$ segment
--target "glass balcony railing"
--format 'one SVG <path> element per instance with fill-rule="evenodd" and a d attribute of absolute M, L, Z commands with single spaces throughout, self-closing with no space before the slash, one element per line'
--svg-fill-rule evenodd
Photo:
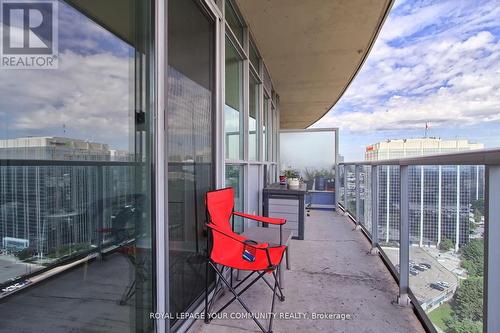
<path fill-rule="evenodd" d="M 493 290 L 498 291 L 499 283 L 496 265 L 491 265 L 493 253 L 499 253 L 498 214 L 493 215 L 500 197 L 496 190 L 500 182 L 500 150 L 486 150 L 456 154 L 429 156 L 409 159 L 339 164 L 337 171 L 341 178 L 338 183 L 340 196 L 339 208 L 349 215 L 372 243 L 373 252 L 380 254 L 398 282 L 400 290 L 398 300 L 400 304 L 412 303 L 431 331 L 444 332 L 456 332 L 462 329 L 469 332 L 495 331 L 488 327 L 488 313 L 497 313 L 498 302 L 491 301 L 494 297 Z"/>
<path fill-rule="evenodd" d="M 0 296 L 14 291 L 30 281 L 28 278 L 58 266 L 74 263 L 81 259 L 89 259 L 121 247 L 134 243 L 141 231 L 136 228 L 136 220 L 141 219 L 144 211 L 144 198 L 140 190 L 143 185 L 136 175 L 137 163 L 127 162 L 29 160 L 10 160 L 5 162 L 0 161 L 0 265 Z"/>

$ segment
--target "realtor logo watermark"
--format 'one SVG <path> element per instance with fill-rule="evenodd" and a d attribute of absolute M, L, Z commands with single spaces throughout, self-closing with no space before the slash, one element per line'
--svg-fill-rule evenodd
<path fill-rule="evenodd" d="M 0 69 L 58 69 L 58 5 L 57 0 L 41 0 L 37 1 L 29 0 L 0 0 L 0 9 L 1 31 L 0 36 L 1 40 L 0 47 Z"/>

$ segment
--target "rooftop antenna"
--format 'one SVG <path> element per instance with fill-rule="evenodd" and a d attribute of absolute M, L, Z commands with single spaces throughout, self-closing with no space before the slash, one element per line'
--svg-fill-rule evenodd
<path fill-rule="evenodd" d="M 428 134 L 429 126 L 427 121 L 425 124 L 425 138 L 428 138 Z"/>

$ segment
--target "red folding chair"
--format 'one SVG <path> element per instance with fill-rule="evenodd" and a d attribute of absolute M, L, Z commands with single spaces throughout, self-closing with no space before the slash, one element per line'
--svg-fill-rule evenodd
<path fill-rule="evenodd" d="M 240 297 L 245 292 L 261 278 L 273 292 L 271 308 L 271 314 L 274 314 L 275 299 L 277 295 L 281 302 L 285 300 L 276 272 L 280 266 L 286 246 L 281 244 L 281 238 L 279 246 L 265 243 L 256 243 L 234 232 L 234 215 L 264 223 L 275 224 L 281 226 L 286 223 L 285 219 L 264 217 L 246 214 L 234 211 L 234 192 L 232 188 L 231 187 L 206 193 L 207 219 L 207 226 L 211 231 L 207 237 L 207 250 L 210 244 L 209 236 L 212 236 L 212 248 L 209 256 L 207 251 L 205 309 L 205 320 L 207 324 L 233 302 L 237 300 L 250 315 L 255 322 L 264 333 L 272 332 L 272 327 L 274 315 L 270 315 L 269 326 L 267 331 Z M 214 314 L 209 313 L 217 294 L 221 282 L 229 289 L 234 296 Z M 209 307 L 208 294 L 208 281 L 209 265 L 213 268 L 218 277 L 217 283 Z M 251 272 L 233 288 L 232 269 L 245 270 Z M 265 274 L 271 274 L 274 278 L 274 286 L 265 278 Z M 257 274 L 254 279 L 243 288 L 239 289 L 249 278 Z M 226 279 L 224 269 L 230 270 L 230 282 Z M 233 218 L 232 226 L 229 222 Z"/>

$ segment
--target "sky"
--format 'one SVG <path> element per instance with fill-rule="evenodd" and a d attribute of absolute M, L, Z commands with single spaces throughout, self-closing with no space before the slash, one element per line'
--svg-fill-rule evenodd
<path fill-rule="evenodd" d="M 500 0 L 432 0 L 397 0 L 394 5 L 364 65 L 338 103 L 319 121 L 312 127 L 340 127 L 340 152 L 347 161 L 363 160 L 366 146 L 386 139 L 423 137 L 427 123 L 429 127 L 428 135 L 445 139 L 463 138 L 482 143 L 488 148 L 500 147 Z"/>
<path fill-rule="evenodd" d="M 132 148 L 131 133 L 133 116 L 134 58 L 133 48 L 60 0 L 59 3 L 58 27 L 59 37 L 59 68 L 54 70 L 0 70 L 0 139 L 34 136 L 58 136 L 74 138 L 109 144 L 111 148 L 128 150 Z"/>

